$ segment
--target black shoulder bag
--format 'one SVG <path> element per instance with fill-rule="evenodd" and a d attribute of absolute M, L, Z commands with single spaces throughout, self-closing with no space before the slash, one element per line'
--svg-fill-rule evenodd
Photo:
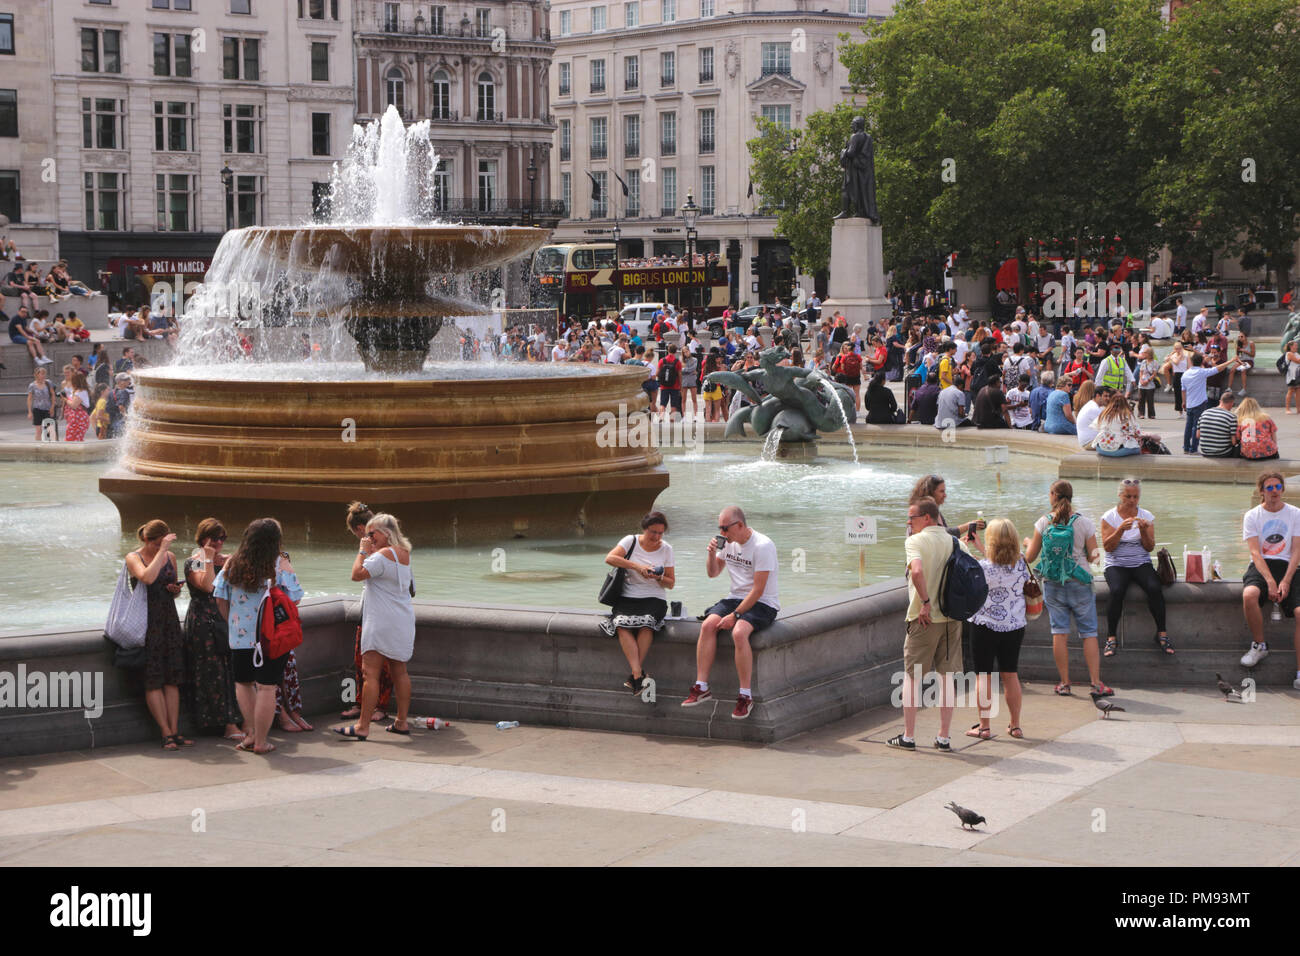
<path fill-rule="evenodd" d="M 627 569 L 622 567 L 612 569 L 607 575 L 598 594 L 598 603 L 613 607 L 622 595 Z M 625 559 L 629 559 L 636 545 L 636 537 L 634 533 L 632 543 L 628 548 L 625 555 Z"/>

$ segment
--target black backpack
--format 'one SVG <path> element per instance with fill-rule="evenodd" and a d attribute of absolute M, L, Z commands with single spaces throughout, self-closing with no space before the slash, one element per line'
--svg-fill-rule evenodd
<path fill-rule="evenodd" d="M 988 587 L 983 570 L 978 561 L 962 549 L 954 537 L 953 550 L 946 564 L 937 590 L 940 610 L 943 615 L 952 620 L 966 621 L 982 608 L 987 599 Z"/>
<path fill-rule="evenodd" d="M 679 366 L 675 360 L 664 359 L 660 362 L 657 376 L 659 383 L 662 387 L 671 389 L 678 385 L 678 372 Z"/>

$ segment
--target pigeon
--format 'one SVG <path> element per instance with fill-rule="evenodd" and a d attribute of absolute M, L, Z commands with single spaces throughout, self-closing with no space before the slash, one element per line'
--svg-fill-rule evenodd
<path fill-rule="evenodd" d="M 1111 712 L 1126 712 L 1124 708 L 1116 705 L 1110 699 L 1106 698 L 1094 691 L 1090 695 L 1094 702 L 1095 707 L 1100 711 L 1103 719 L 1108 718 Z"/>
<path fill-rule="evenodd" d="M 975 824 L 982 824 L 986 823 L 986 819 L 974 811 L 968 809 L 960 806 L 951 801 L 945 808 L 955 813 L 961 821 L 963 829 L 969 828 L 973 830 Z"/>
<path fill-rule="evenodd" d="M 1224 695 L 1225 702 L 1231 699 L 1234 694 L 1240 699 L 1240 693 L 1230 684 L 1223 680 L 1220 674 L 1216 673 L 1218 690 Z"/>

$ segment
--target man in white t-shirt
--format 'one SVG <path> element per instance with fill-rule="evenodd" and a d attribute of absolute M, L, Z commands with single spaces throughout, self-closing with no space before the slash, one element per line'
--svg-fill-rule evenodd
<path fill-rule="evenodd" d="M 1096 422 L 1102 411 L 1109 403 L 1111 393 L 1109 389 L 1103 388 L 1098 388 L 1093 399 L 1086 403 L 1079 409 L 1076 419 L 1077 434 L 1079 445 L 1082 447 L 1095 438 L 1100 430 L 1096 426 Z"/>
<path fill-rule="evenodd" d="M 1172 338 L 1174 331 L 1174 325 L 1173 321 L 1167 318 L 1157 316 L 1152 318 L 1149 333 L 1151 338 L 1160 340 Z"/>
<path fill-rule="evenodd" d="M 1030 402 L 1031 393 L 1030 386 L 1032 380 L 1029 375 L 1023 374 L 1018 377 L 1017 386 L 1006 392 L 1007 407 L 1011 415 L 1011 423 L 1014 428 L 1027 429 L 1031 427 L 1033 420 Z"/>
<path fill-rule="evenodd" d="M 568 357 L 565 340 L 561 338 L 557 342 L 551 351 L 551 358 L 553 362 L 563 362 L 567 361 Z"/>
<path fill-rule="evenodd" d="M 1201 332 L 1206 330 L 1208 319 L 1208 306 L 1202 308 L 1198 314 L 1193 318 L 1191 330 L 1194 337 Z"/>
<path fill-rule="evenodd" d="M 1176 300 L 1177 306 L 1175 320 L 1175 330 L 1180 333 L 1186 327 L 1188 311 L 1181 298 L 1177 296 Z"/>
<path fill-rule="evenodd" d="M 1265 602 L 1273 602 L 1296 619 L 1293 642 L 1296 648 L 1297 670 L 1293 687 L 1300 691 L 1300 616 L 1295 613 L 1300 603 L 1300 595 L 1292 586 L 1300 558 L 1300 509 L 1284 502 L 1285 480 L 1279 472 L 1268 472 L 1257 478 L 1257 488 L 1263 503 L 1246 512 L 1243 521 L 1243 538 L 1249 546 L 1252 561 L 1243 578 L 1243 611 L 1252 639 L 1251 647 L 1241 659 L 1242 666 L 1253 668 L 1269 654 L 1265 639 L 1262 607 Z"/>
<path fill-rule="evenodd" d="M 610 364 L 621 364 L 628 355 L 629 343 L 627 337 L 620 334 L 614 344 L 609 350 L 606 357 L 606 361 Z"/>
<path fill-rule="evenodd" d="M 772 623 L 780 608 L 778 593 L 778 552 L 771 539 L 749 527 L 743 511 L 736 505 L 722 509 L 718 519 L 719 536 L 709 540 L 705 569 L 710 578 L 717 577 L 725 568 L 730 575 L 731 588 L 728 596 L 711 607 L 702 622 L 697 643 L 697 680 L 681 706 L 691 707 L 712 699 L 708 678 L 715 656 L 717 630 L 731 630 L 735 649 L 735 661 L 740 688 L 736 706 L 731 715 L 734 719 L 746 719 L 752 711 L 753 704 L 751 687 L 753 660 L 749 637 Z M 724 546 L 719 550 L 718 538 L 726 539 Z"/>

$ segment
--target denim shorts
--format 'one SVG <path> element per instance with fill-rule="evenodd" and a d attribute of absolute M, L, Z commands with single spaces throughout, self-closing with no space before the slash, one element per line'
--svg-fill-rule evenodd
<path fill-rule="evenodd" d="M 1072 617 L 1080 638 L 1096 638 L 1098 633 L 1095 593 L 1092 584 L 1073 580 L 1064 584 L 1048 581 L 1043 581 L 1044 599 L 1049 615 L 1051 633 L 1069 635 Z"/>

